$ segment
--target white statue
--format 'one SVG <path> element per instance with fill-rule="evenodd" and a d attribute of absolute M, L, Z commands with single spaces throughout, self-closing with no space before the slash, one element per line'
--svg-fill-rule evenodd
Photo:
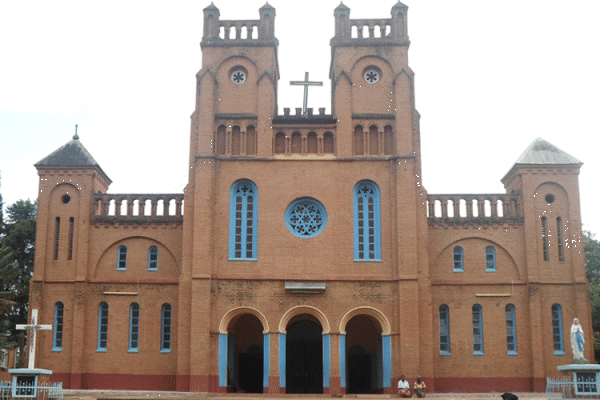
<path fill-rule="evenodd" d="M 583 354 L 585 341 L 584 334 L 583 330 L 577 318 L 575 318 L 571 327 L 571 336 L 570 336 L 573 353 L 573 357 L 574 361 L 580 360 L 584 360 L 586 362 Z"/>

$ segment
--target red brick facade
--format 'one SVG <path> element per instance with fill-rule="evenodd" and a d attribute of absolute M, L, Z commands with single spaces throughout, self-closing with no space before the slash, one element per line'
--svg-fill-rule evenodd
<path fill-rule="evenodd" d="M 278 65 L 274 7 L 262 6 L 259 20 L 223 21 L 213 4 L 204 10 L 203 65 L 197 76 L 197 98 L 191 124 L 189 183 L 182 194 L 106 194 L 111 181 L 76 138 L 37 164 L 40 182 L 35 273 L 31 285 L 31 307 L 39 309 L 41 323 L 55 325 L 54 332 L 39 332 L 39 367 L 50 369 L 67 388 L 105 388 L 197 391 L 321 392 L 326 393 L 393 392 L 401 373 L 411 380 L 421 374 L 431 391 L 541 391 L 546 377 L 558 375 L 555 366 L 572 362 L 568 333 L 574 316 L 579 318 L 586 333 L 592 330 L 581 240 L 578 179 L 580 162 L 538 138 L 503 178 L 506 194 L 431 195 L 422 187 L 419 116 L 414 106 L 414 78 L 408 63 L 407 7 L 398 2 L 392 9 L 390 19 L 351 20 L 344 4 L 335 9 L 335 35 L 331 42 L 332 114 L 292 112 L 277 113 Z M 320 233 L 299 238 L 288 229 L 289 224 L 308 228 L 324 225 Z M 286 214 L 292 202 L 308 199 L 298 221 Z M 507 330 L 507 305 L 514 306 L 513 330 Z M 480 306 L 479 322 L 474 322 L 474 305 Z M 156 247 L 157 263 L 152 265 L 150 251 Z M 99 304 L 109 308 L 104 321 Z M 592 345 L 587 345 L 586 356 L 592 358 Z M 325 212 L 314 211 L 314 199 Z M 447 316 L 440 316 L 441 306 L 447 307 Z M 139 315 L 133 313 L 132 302 L 138 305 Z"/>

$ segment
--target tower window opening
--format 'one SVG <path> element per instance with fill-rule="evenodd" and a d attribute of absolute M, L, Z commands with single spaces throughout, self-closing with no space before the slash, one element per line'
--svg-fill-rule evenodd
<path fill-rule="evenodd" d="M 544 262 L 549 260 L 548 238 L 549 240 L 548 234 L 547 223 L 547 219 L 545 216 L 541 218 L 542 225 L 542 229 L 543 251 L 543 258 Z"/>
<path fill-rule="evenodd" d="M 60 228 L 60 217 L 56 217 L 55 224 L 55 230 L 54 251 L 54 260 L 58 260 L 59 248 Z"/>
<path fill-rule="evenodd" d="M 561 217 L 557 217 L 557 239 L 558 255 L 559 261 L 564 261 L 564 253 L 563 232 L 563 226 Z"/>
<path fill-rule="evenodd" d="M 73 256 L 73 252 L 74 232 L 74 219 L 72 216 L 69 221 L 69 228 L 68 249 L 68 260 L 72 260 Z"/>

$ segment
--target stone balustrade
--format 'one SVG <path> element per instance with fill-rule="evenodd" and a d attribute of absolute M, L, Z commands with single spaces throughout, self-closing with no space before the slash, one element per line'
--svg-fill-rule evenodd
<path fill-rule="evenodd" d="M 427 198 L 427 212 L 430 223 L 493 223 L 522 222 L 522 214 L 520 196 L 503 194 L 430 194 Z"/>
<path fill-rule="evenodd" d="M 384 38 L 390 36 L 392 20 L 390 19 L 350 19 L 351 31 L 351 37 L 357 39 L 365 39 Z"/>
<path fill-rule="evenodd" d="M 94 198 L 95 205 L 96 205 L 92 219 L 93 222 L 124 222 L 147 223 L 182 223 L 183 219 L 184 194 L 96 194 Z"/>

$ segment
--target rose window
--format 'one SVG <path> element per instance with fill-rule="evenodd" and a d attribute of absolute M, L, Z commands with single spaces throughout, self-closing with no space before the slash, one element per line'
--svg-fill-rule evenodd
<path fill-rule="evenodd" d="M 246 78 L 246 73 L 242 70 L 236 70 L 231 73 L 231 81 L 237 84 L 241 84 L 245 82 Z"/>
<path fill-rule="evenodd" d="M 325 209 L 320 202 L 311 198 L 303 198 L 295 201 L 287 208 L 285 215 L 285 221 L 288 228 L 294 235 L 303 238 L 311 238 L 317 236 L 325 227 L 327 219 L 327 215 Z"/>
<path fill-rule="evenodd" d="M 375 69 L 370 68 L 372 69 L 367 69 L 364 73 L 364 79 L 367 83 L 372 84 L 374 84 L 378 82 L 380 78 L 380 73 Z"/>

